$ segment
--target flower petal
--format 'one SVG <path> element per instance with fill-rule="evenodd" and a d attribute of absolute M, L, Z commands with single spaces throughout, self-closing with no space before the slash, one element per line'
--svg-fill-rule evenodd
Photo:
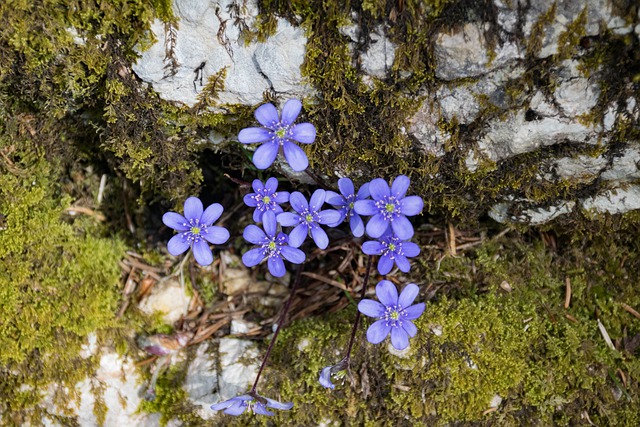
<path fill-rule="evenodd" d="M 302 193 L 296 191 L 296 192 L 291 193 L 290 197 L 290 201 L 289 201 L 292 207 L 296 212 L 300 213 L 305 210 L 309 208 L 309 205 L 306 199 L 302 194 Z"/>
<path fill-rule="evenodd" d="M 266 256 L 264 252 L 261 248 L 255 248 L 246 252 L 242 257 L 243 264 L 247 267 L 252 267 L 258 265 Z"/>
<path fill-rule="evenodd" d="M 413 257 L 417 256 L 420 252 L 420 247 L 416 244 L 412 242 L 403 242 L 402 245 L 403 254 L 408 257 Z"/>
<path fill-rule="evenodd" d="M 285 191 L 280 191 L 274 194 L 275 197 L 273 199 L 277 204 L 281 204 L 289 202 L 290 194 L 289 192 Z"/>
<path fill-rule="evenodd" d="M 203 213 L 203 205 L 199 198 L 195 197 L 189 197 L 184 204 L 184 215 L 188 220 L 195 219 L 200 219 Z"/>
<path fill-rule="evenodd" d="M 340 178 L 338 181 L 338 186 L 342 195 L 346 197 L 355 194 L 355 191 L 353 183 L 351 179 L 347 178 Z"/>
<path fill-rule="evenodd" d="M 406 314 L 403 318 L 407 320 L 413 320 L 418 318 L 421 316 L 425 309 L 425 303 L 421 303 L 410 306 L 404 309 Z"/>
<path fill-rule="evenodd" d="M 226 228 L 218 226 L 211 226 L 206 229 L 207 232 L 201 234 L 204 239 L 209 242 L 213 244 L 222 244 L 228 241 L 230 234 Z"/>
<path fill-rule="evenodd" d="M 370 218 L 367 224 L 366 229 L 367 234 L 373 238 L 377 238 L 383 235 L 388 229 L 390 224 L 388 220 L 381 214 L 376 214 Z"/>
<path fill-rule="evenodd" d="M 210 265 L 213 261 L 213 255 L 211 250 L 208 244 L 205 240 L 199 240 L 193 243 L 192 248 L 195 260 L 201 265 L 204 266 Z"/>
<path fill-rule="evenodd" d="M 255 209 L 253 213 L 253 221 L 257 223 L 262 222 L 262 217 L 265 211 L 259 209 Z"/>
<path fill-rule="evenodd" d="M 314 142 L 316 137 L 316 130 L 314 125 L 310 123 L 301 123 L 294 125 L 291 129 L 291 139 L 304 144 L 309 144 Z"/>
<path fill-rule="evenodd" d="M 357 214 L 352 214 L 351 218 L 350 219 L 350 227 L 354 237 L 360 237 L 364 234 L 365 228 L 364 223 L 361 217 Z"/>
<path fill-rule="evenodd" d="M 289 235 L 289 243 L 291 247 L 297 248 L 302 245 L 302 244 L 307 237 L 308 233 L 308 226 L 305 224 L 300 224 L 294 228 Z"/>
<path fill-rule="evenodd" d="M 244 228 L 243 234 L 243 238 L 249 242 L 253 244 L 259 245 L 264 243 L 264 242 L 267 237 L 264 231 L 259 227 L 253 224 L 251 224 Z"/>
<path fill-rule="evenodd" d="M 243 198 L 244 204 L 250 207 L 256 207 L 258 203 L 254 197 L 257 194 L 255 193 L 247 193 Z"/>
<path fill-rule="evenodd" d="M 306 258 L 305 254 L 302 250 L 288 246 L 281 246 L 281 253 L 284 258 L 294 264 L 300 264 L 304 262 Z"/>
<path fill-rule="evenodd" d="M 385 308 L 380 302 L 368 299 L 362 299 L 358 304 L 358 310 L 363 314 L 370 317 L 379 318 L 384 316 L 385 312 Z"/>
<path fill-rule="evenodd" d="M 399 296 L 398 301 L 398 305 L 404 308 L 406 308 L 412 305 L 415 299 L 419 292 L 419 288 L 415 283 L 410 283 L 404 287 Z"/>
<path fill-rule="evenodd" d="M 267 129 L 263 128 L 254 127 L 250 127 L 241 130 L 238 135 L 238 141 L 244 144 L 248 144 L 265 142 L 270 140 L 274 136 L 273 132 Z"/>
<path fill-rule="evenodd" d="M 343 196 L 333 191 L 329 190 L 327 192 L 326 190 L 326 195 L 325 202 L 331 205 L 336 206 L 346 206 L 347 203 Z"/>
<path fill-rule="evenodd" d="M 261 145 L 254 153 L 252 159 L 255 166 L 259 169 L 266 169 L 273 164 L 278 153 L 279 149 L 279 144 L 275 141 L 269 141 Z"/>
<path fill-rule="evenodd" d="M 402 327 L 407 333 L 410 337 L 414 337 L 416 335 L 417 331 L 417 327 L 410 321 L 405 321 L 402 323 Z"/>
<path fill-rule="evenodd" d="M 366 199 L 366 198 L 370 197 L 370 192 L 369 188 L 370 184 L 366 183 L 362 185 L 358 191 L 357 195 L 357 199 L 360 200 Z"/>
<path fill-rule="evenodd" d="M 266 406 L 272 408 L 282 410 L 289 410 L 294 406 L 293 402 L 281 402 L 268 398 L 264 397 L 267 401 L 268 402 Z"/>
<path fill-rule="evenodd" d="M 265 211 L 262 218 L 264 231 L 270 237 L 275 237 L 277 230 L 277 225 L 276 216 L 274 212 L 270 211 Z"/>
<path fill-rule="evenodd" d="M 223 411 L 226 414 L 234 416 L 237 416 L 241 414 L 246 410 L 247 406 L 243 405 L 241 401 L 235 401 L 233 404 Z"/>
<path fill-rule="evenodd" d="M 165 225 L 175 230 L 182 231 L 186 231 L 190 229 L 187 219 L 184 216 L 174 212 L 168 212 L 163 215 L 162 220 Z"/>
<path fill-rule="evenodd" d="M 290 212 L 284 212 L 277 215 L 277 220 L 282 226 L 287 227 L 298 225 L 300 222 L 299 217 L 300 219 L 300 215 Z"/>
<path fill-rule="evenodd" d="M 379 255 L 386 248 L 383 244 L 378 241 L 368 241 L 363 243 L 362 248 L 362 252 L 368 255 Z"/>
<path fill-rule="evenodd" d="M 324 367 L 321 371 L 319 378 L 319 382 L 322 386 L 326 388 L 333 389 L 335 388 L 334 384 L 331 381 L 331 366 Z"/>
<path fill-rule="evenodd" d="M 422 211 L 424 203 L 421 197 L 417 196 L 410 196 L 403 198 L 400 202 L 400 210 L 403 215 L 410 216 L 417 215 Z"/>
<path fill-rule="evenodd" d="M 272 416 L 275 414 L 272 412 L 267 410 L 265 406 L 265 405 L 260 402 L 256 402 L 252 407 L 255 414 L 263 415 L 268 416 Z"/>
<path fill-rule="evenodd" d="M 252 187 L 253 189 L 256 193 L 260 194 L 264 187 L 263 183 L 259 180 L 258 179 L 254 179 L 252 183 Z"/>
<path fill-rule="evenodd" d="M 278 186 L 278 182 L 277 178 L 273 177 L 271 177 L 264 183 L 264 188 L 268 194 L 272 194 L 276 192 Z"/>
<path fill-rule="evenodd" d="M 329 241 L 328 237 L 325 231 L 319 226 L 314 226 L 316 227 L 311 227 L 311 235 L 313 240 L 317 246 L 321 249 L 326 249 L 328 245 Z"/>
<path fill-rule="evenodd" d="M 357 200 L 354 204 L 354 211 L 360 215 L 367 216 L 372 216 L 376 214 L 380 211 L 376 206 L 374 200 Z"/>
<path fill-rule="evenodd" d="M 293 170 L 298 172 L 305 170 L 308 166 L 309 162 L 304 150 L 303 150 L 295 144 L 289 141 L 285 140 L 283 144 L 284 155 L 287 161 Z"/>
<path fill-rule="evenodd" d="M 394 233 L 402 240 L 408 240 L 413 236 L 414 232 L 413 227 L 410 221 L 404 216 L 400 215 L 391 221 L 391 225 Z M 368 228 L 366 232 L 369 232 Z"/>
<path fill-rule="evenodd" d="M 372 344 L 377 344 L 383 341 L 389 333 L 391 331 L 391 327 L 386 320 L 382 319 L 375 322 L 369 327 L 366 334 L 368 342 Z"/>
<path fill-rule="evenodd" d="M 404 255 L 396 254 L 394 259 L 396 264 L 400 270 L 401 271 L 405 273 L 409 272 L 410 270 L 410 264 L 408 260 Z"/>
<path fill-rule="evenodd" d="M 342 215 L 339 211 L 330 209 L 319 212 L 320 218 L 318 222 L 324 225 L 337 223 L 341 223 Z"/>
<path fill-rule="evenodd" d="M 167 245 L 167 249 L 170 254 L 174 256 L 180 255 L 186 251 L 190 248 L 190 244 L 183 236 L 183 232 L 172 237 L 169 241 Z"/>
<path fill-rule="evenodd" d="M 381 178 L 376 178 L 370 182 L 369 187 L 370 192 L 373 199 L 378 200 L 385 198 L 390 196 L 390 191 L 389 186 L 385 180 Z"/>
<path fill-rule="evenodd" d="M 317 189 L 312 195 L 309 202 L 310 210 L 313 211 L 319 211 L 322 206 L 325 202 L 326 194 L 325 190 L 321 189 Z"/>
<path fill-rule="evenodd" d="M 396 286 L 391 282 L 387 280 L 381 280 L 376 286 L 376 294 L 379 300 L 383 305 L 387 306 L 393 306 L 397 305 L 398 301 L 398 296 Z"/>
<path fill-rule="evenodd" d="M 273 276 L 278 277 L 282 277 L 286 274 L 286 269 L 283 261 L 281 257 L 277 256 L 272 256 L 268 258 L 268 267 L 269 271 Z"/>
<path fill-rule="evenodd" d="M 407 348 L 409 344 L 409 336 L 407 332 L 401 327 L 394 327 L 391 331 L 391 342 L 394 348 L 398 350 L 403 350 Z"/>
<path fill-rule="evenodd" d="M 295 121 L 299 114 L 302 107 L 302 103 L 296 99 L 289 99 L 285 104 L 282 109 L 281 116 L 281 123 L 284 125 L 290 125 Z"/>
<path fill-rule="evenodd" d="M 406 175 L 401 175 L 396 177 L 393 182 L 391 186 L 391 194 L 398 199 L 402 199 L 405 195 L 407 191 L 410 184 L 410 180 Z"/>
<path fill-rule="evenodd" d="M 206 208 L 200 218 L 200 223 L 208 226 L 212 224 L 219 219 L 224 209 L 220 203 L 214 203 Z"/>
<path fill-rule="evenodd" d="M 268 128 L 272 129 L 280 120 L 277 110 L 274 105 L 270 103 L 266 103 L 257 108 L 254 114 L 259 123 Z"/>
<path fill-rule="evenodd" d="M 394 260 L 389 257 L 390 256 L 384 255 L 380 257 L 380 258 L 377 266 L 379 274 L 384 275 L 388 274 L 391 270 L 392 269 L 394 264 Z"/>

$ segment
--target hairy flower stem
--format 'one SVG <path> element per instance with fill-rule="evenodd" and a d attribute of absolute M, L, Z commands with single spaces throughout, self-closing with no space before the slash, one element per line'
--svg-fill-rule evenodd
<path fill-rule="evenodd" d="M 346 364 L 346 369 L 349 369 L 350 359 L 351 352 L 352 348 L 358 328 L 361 315 L 360 311 L 358 309 L 357 311 L 352 331 L 348 345 L 346 355 L 344 359 L 343 359 Z M 373 256 L 369 255 L 368 259 L 360 297 L 360 301 L 364 298 L 365 294 L 368 284 L 369 277 L 373 259 Z"/>
<path fill-rule="evenodd" d="M 290 295 L 280 316 L 277 322 L 277 326 L 262 362 L 252 388 L 248 394 L 255 397 L 258 382 L 267 362 L 280 330 L 284 323 L 289 310 L 298 285 L 299 284 L 304 264 L 300 264 L 297 270 L 293 285 L 291 289 Z"/>

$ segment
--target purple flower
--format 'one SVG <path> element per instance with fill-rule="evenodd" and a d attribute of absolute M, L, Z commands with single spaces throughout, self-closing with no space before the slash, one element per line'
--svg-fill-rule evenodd
<path fill-rule="evenodd" d="M 241 258 L 246 267 L 252 267 L 258 264 L 267 257 L 268 270 L 273 276 L 278 277 L 284 276 L 286 271 L 283 258 L 295 264 L 303 263 L 306 257 L 302 251 L 294 247 L 289 246 L 287 235 L 281 232 L 277 234 L 277 224 L 275 215 L 272 211 L 267 211 L 262 215 L 264 231 L 259 227 L 253 224 L 246 227 L 243 233 L 244 239 L 260 247 L 248 250 Z"/>
<path fill-rule="evenodd" d="M 290 99 L 285 103 L 280 116 L 273 104 L 269 103 L 262 105 L 255 110 L 255 117 L 264 128 L 252 127 L 241 130 L 237 138 L 242 144 L 263 143 L 255 152 L 253 156 L 253 162 L 258 169 L 265 169 L 272 165 L 281 147 L 283 148 L 285 158 L 294 171 L 304 171 L 308 165 L 308 160 L 304 151 L 293 142 L 309 144 L 314 142 L 316 135 L 315 127 L 310 123 L 293 124 L 298 116 L 302 106 L 301 102 L 296 99 Z"/>
<path fill-rule="evenodd" d="M 339 380 L 344 380 L 347 373 L 348 364 L 346 358 L 345 358 L 335 365 L 324 367 L 321 371 L 319 378 L 319 382 L 324 388 L 334 389 L 335 385 L 331 381 L 332 377 Z"/>
<path fill-rule="evenodd" d="M 283 203 L 287 203 L 289 200 L 290 193 L 285 191 L 276 192 L 278 184 L 277 178 L 271 177 L 263 185 L 261 181 L 257 179 L 254 180 L 252 184 L 255 193 L 250 193 L 244 196 L 244 203 L 248 206 L 256 208 L 253 214 L 253 220 L 256 222 L 261 222 L 264 211 L 271 211 L 277 214 L 283 212 L 283 210 L 279 205 Z"/>
<path fill-rule="evenodd" d="M 283 226 L 295 226 L 288 237 L 292 247 L 300 247 L 310 232 L 313 239 L 317 246 L 321 249 L 325 249 L 328 245 L 329 241 L 326 233 L 320 226 L 320 224 L 328 225 L 338 222 L 340 218 L 340 213 L 335 210 L 320 210 L 325 200 L 326 194 L 325 190 L 319 189 L 312 194 L 309 204 L 303 195 L 299 192 L 293 192 L 290 197 L 290 203 L 292 207 L 297 213 L 291 212 L 285 212 L 278 215 L 277 220 Z"/>
<path fill-rule="evenodd" d="M 327 191 L 326 200 L 327 203 L 337 208 L 341 214 L 341 217 L 337 224 L 329 224 L 329 226 L 338 226 L 345 218 L 349 220 L 351 231 L 355 237 L 361 237 L 364 233 L 365 228 L 362 218 L 354 210 L 354 205 L 356 201 L 365 199 L 370 196 L 368 183 L 362 185 L 356 195 L 353 183 L 349 178 L 342 178 L 338 180 L 338 185 L 341 195 L 331 191 Z"/>
<path fill-rule="evenodd" d="M 391 344 L 398 350 L 403 350 L 409 346 L 409 338 L 415 336 L 418 328 L 410 321 L 417 319 L 425 309 L 425 303 L 412 304 L 419 291 L 418 286 L 412 283 L 407 285 L 398 296 L 396 287 L 390 281 L 382 280 L 376 285 L 376 294 L 380 302 L 367 299 L 362 300 L 358 305 L 358 309 L 362 314 L 379 319 L 370 326 L 367 331 L 367 340 L 374 345 L 383 341 L 390 332 L 391 336 Z"/>
<path fill-rule="evenodd" d="M 385 275 L 390 272 L 395 263 L 402 272 L 407 273 L 410 269 L 410 264 L 407 257 L 415 257 L 420 253 L 420 249 L 418 245 L 412 242 L 403 240 L 399 238 L 394 234 L 386 233 L 376 241 L 368 241 L 363 243 L 362 250 L 366 255 L 381 255 L 378 264 L 378 270 L 381 275 Z"/>
<path fill-rule="evenodd" d="M 356 213 L 367 216 L 372 216 L 365 227 L 368 235 L 374 238 L 380 237 L 391 227 L 394 233 L 401 239 L 406 240 L 411 238 L 413 234 L 413 228 L 406 216 L 411 216 L 419 214 L 423 207 L 423 200 L 418 196 L 412 196 L 404 197 L 411 181 L 404 175 L 400 175 L 393 182 L 390 189 L 386 181 L 380 178 L 376 178 L 370 182 L 369 189 L 373 200 L 360 200 L 355 202 L 354 207 Z"/>
<path fill-rule="evenodd" d="M 180 232 L 170 239 L 167 246 L 169 253 L 174 256 L 182 254 L 191 247 L 196 261 L 201 265 L 205 266 L 213 263 L 213 254 L 207 242 L 215 244 L 224 244 L 229 238 L 229 232 L 223 227 L 211 225 L 222 215 L 223 207 L 217 203 L 212 204 L 203 211 L 203 203 L 196 197 L 189 197 L 184 204 L 184 216 L 174 212 L 168 212 L 164 214 L 162 219 L 164 224 Z"/>
<path fill-rule="evenodd" d="M 293 406 L 293 402 L 288 402 L 284 403 L 255 394 L 255 395 L 244 394 L 246 395 L 237 396 L 222 402 L 212 405 L 211 409 L 216 411 L 221 410 L 226 414 L 236 416 L 240 415 L 248 408 L 255 414 L 272 416 L 275 414 L 265 408 L 272 408 L 282 410 L 290 410 Z"/>

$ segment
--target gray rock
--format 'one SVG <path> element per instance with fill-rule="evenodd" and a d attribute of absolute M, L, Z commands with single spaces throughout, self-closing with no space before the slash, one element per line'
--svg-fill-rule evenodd
<path fill-rule="evenodd" d="M 456 118 L 460 124 L 466 124 L 472 122 L 478 115 L 480 108 L 475 96 L 469 88 L 462 86 L 450 88 L 442 85 L 437 94 L 444 119 L 450 121 Z"/>
<path fill-rule="evenodd" d="M 558 74 L 560 83 L 554 93 L 554 97 L 562 112 L 565 116 L 574 117 L 587 113 L 597 104 L 600 90 L 597 84 L 582 76 L 578 69 L 579 61 L 571 60 L 563 62 Z"/>
<path fill-rule="evenodd" d="M 195 358 L 190 362 L 184 382 L 182 386 L 188 396 L 188 400 L 193 404 L 198 407 L 197 414 L 204 419 L 209 419 L 215 416 L 215 412 L 210 410 L 210 406 L 217 401 L 219 396 L 216 392 L 218 385 L 218 380 L 216 368 L 217 359 L 214 353 L 210 351 L 209 344 L 205 342 L 198 346 Z"/>
<path fill-rule="evenodd" d="M 168 324 L 172 324 L 180 319 L 181 316 L 186 313 L 191 298 L 186 292 L 178 280 L 169 277 L 168 279 L 155 285 L 151 292 L 139 305 L 140 310 L 150 315 L 158 312 L 162 314 L 163 321 Z"/>
<path fill-rule="evenodd" d="M 416 113 L 409 121 L 409 125 L 407 132 L 418 140 L 426 153 L 440 157 L 445 154 L 444 147 L 445 142 L 449 137 L 437 125 L 440 115 L 437 109 L 433 107 L 434 101 L 428 97 L 422 104 Z"/>
<path fill-rule="evenodd" d="M 620 156 L 614 157 L 610 168 L 602 173 L 601 178 L 607 181 L 622 181 L 636 179 L 640 178 L 640 144 L 634 144 L 634 145 L 624 150 Z"/>
<path fill-rule="evenodd" d="M 241 8 L 228 8 L 234 3 L 230 0 L 175 0 L 173 6 L 178 21 L 177 25 L 170 25 L 157 20 L 153 22 L 151 29 L 158 41 L 143 53 L 132 69 L 144 81 L 150 83 L 163 99 L 184 103 L 189 106 L 194 106 L 208 78 L 216 75 L 226 68 L 225 89 L 218 94 L 219 104 L 239 104 L 252 105 L 262 102 L 264 91 L 271 90 L 281 94 L 300 97 L 310 94 L 311 90 L 303 81 L 300 70 L 306 46 L 306 38 L 301 29 L 293 27 L 286 20 L 278 18 L 278 32 L 264 43 L 251 43 L 246 46 L 237 23 L 243 22 L 248 26 L 252 25 L 257 13 L 257 3 L 253 0 L 246 1 Z"/>
<path fill-rule="evenodd" d="M 369 75 L 379 78 L 384 78 L 393 65 L 396 47 L 386 36 L 383 27 L 379 26 L 375 31 L 370 34 L 371 42 L 368 49 L 361 57 L 363 71 Z"/>
<path fill-rule="evenodd" d="M 627 212 L 633 210 L 640 209 L 640 186 L 634 185 L 618 187 L 605 191 L 595 196 L 582 200 L 582 207 L 586 210 L 601 213 L 617 214 Z"/>

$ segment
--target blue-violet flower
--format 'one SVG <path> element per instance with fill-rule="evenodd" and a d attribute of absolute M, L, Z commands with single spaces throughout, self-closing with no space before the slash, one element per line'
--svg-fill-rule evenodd
<path fill-rule="evenodd" d="M 283 226 L 296 226 L 289 235 L 289 242 L 292 247 L 300 247 L 310 232 L 313 240 L 320 249 L 325 249 L 328 245 L 329 241 L 326 233 L 320 226 L 320 224 L 326 225 L 338 223 L 341 215 L 337 210 L 320 210 L 325 201 L 326 195 L 326 190 L 318 189 L 312 194 L 309 204 L 303 195 L 299 192 L 292 192 L 290 198 L 290 203 L 295 212 L 285 212 L 278 215 L 277 220 Z"/>
<path fill-rule="evenodd" d="M 387 232 L 376 241 L 368 241 L 363 243 L 362 248 L 363 253 L 370 255 L 380 255 L 378 263 L 378 270 L 381 275 L 385 275 L 389 273 L 395 263 L 402 272 L 407 273 L 410 269 L 410 264 L 407 257 L 415 257 L 420 253 L 420 249 L 418 245 L 412 242 L 403 240 L 399 238 L 394 234 Z"/>
<path fill-rule="evenodd" d="M 226 414 L 236 416 L 242 414 L 247 408 L 255 414 L 272 416 L 275 414 L 265 408 L 272 408 L 282 410 L 290 410 L 293 406 L 293 402 L 288 402 L 284 403 L 268 398 L 262 396 L 245 394 L 246 395 L 237 396 L 222 402 L 212 405 L 211 409 L 216 411 L 221 410 Z"/>
<path fill-rule="evenodd" d="M 262 215 L 264 231 L 259 227 L 252 224 L 247 226 L 243 233 L 244 239 L 260 247 L 248 250 L 241 258 L 246 267 L 252 267 L 260 263 L 263 259 L 267 258 L 268 269 L 273 276 L 277 277 L 281 277 L 285 275 L 286 271 L 283 258 L 295 264 L 301 264 L 307 258 L 302 250 L 289 246 L 288 238 L 286 234 L 281 232 L 277 234 L 277 224 L 275 215 L 272 211 L 267 211 Z"/>
<path fill-rule="evenodd" d="M 308 165 L 308 160 L 304 151 L 293 142 L 308 144 L 315 142 L 316 130 L 313 124 L 309 123 L 293 124 L 300 112 L 302 105 L 298 99 L 290 99 L 285 103 L 280 116 L 274 105 L 270 103 L 264 104 L 257 108 L 254 115 L 263 128 L 255 127 L 246 128 L 240 131 L 238 139 L 242 144 L 263 143 L 254 153 L 253 162 L 258 169 L 265 169 L 272 165 L 281 146 L 284 152 L 284 156 L 294 171 L 304 171 Z"/>
<path fill-rule="evenodd" d="M 277 192 L 278 182 L 276 178 L 271 177 L 263 184 L 260 180 L 256 179 L 253 181 L 252 186 L 255 193 L 250 193 L 244 196 L 244 202 L 247 206 L 256 208 L 253 214 L 253 220 L 256 222 L 261 222 L 263 213 L 268 210 L 274 212 L 275 214 L 282 213 L 284 209 L 280 208 L 280 204 L 289 202 L 290 193 L 285 191 Z"/>
<path fill-rule="evenodd" d="M 347 373 L 348 364 L 346 358 L 344 358 L 338 363 L 334 365 L 325 367 L 321 370 L 319 378 L 319 382 L 324 388 L 334 389 L 335 387 L 331 380 L 332 377 L 339 380 L 344 380 Z"/>
<path fill-rule="evenodd" d="M 394 233 L 401 239 L 406 240 L 411 238 L 413 234 L 413 228 L 410 222 L 406 217 L 419 214 L 423 207 L 423 200 L 418 196 L 412 196 L 404 197 L 410 184 L 410 179 L 404 175 L 400 175 L 393 182 L 390 189 L 386 181 L 380 178 L 376 178 L 370 182 L 369 189 L 373 200 L 360 200 L 355 202 L 354 207 L 356 213 L 371 217 L 366 226 L 366 231 L 368 235 L 374 238 L 380 237 L 391 227 Z"/>
<path fill-rule="evenodd" d="M 412 304 L 419 291 L 418 286 L 412 283 L 407 285 L 398 296 L 396 287 L 390 281 L 382 280 L 376 285 L 376 294 L 380 302 L 363 298 L 358 305 L 358 309 L 362 314 L 379 319 L 368 328 L 366 336 L 368 341 L 373 344 L 377 344 L 383 341 L 390 332 L 391 336 L 391 344 L 398 350 L 403 350 L 409 346 L 409 338 L 415 336 L 417 328 L 411 321 L 417 319 L 425 309 L 425 303 Z"/>
<path fill-rule="evenodd" d="M 214 203 L 203 210 L 203 203 L 196 197 L 189 197 L 184 204 L 184 216 L 174 212 L 168 212 L 164 214 L 162 219 L 164 224 L 180 232 L 170 239 L 167 246 L 169 253 L 174 256 L 182 254 L 191 247 L 196 261 L 201 265 L 205 266 L 213 263 L 213 254 L 207 242 L 215 244 L 224 244 L 230 237 L 228 230 L 223 227 L 211 225 L 221 216 L 224 209 L 220 204 Z"/>
<path fill-rule="evenodd" d="M 370 196 L 368 183 L 362 185 L 356 194 L 353 182 L 348 178 L 339 178 L 338 184 L 341 194 L 336 193 L 332 191 L 326 191 L 326 203 L 335 206 L 341 214 L 341 217 L 337 224 L 328 224 L 331 226 L 337 226 L 346 219 L 349 221 L 351 230 L 355 237 L 360 237 L 364 234 L 365 228 L 363 220 L 354 210 L 354 205 L 356 201 L 365 199 Z"/>

